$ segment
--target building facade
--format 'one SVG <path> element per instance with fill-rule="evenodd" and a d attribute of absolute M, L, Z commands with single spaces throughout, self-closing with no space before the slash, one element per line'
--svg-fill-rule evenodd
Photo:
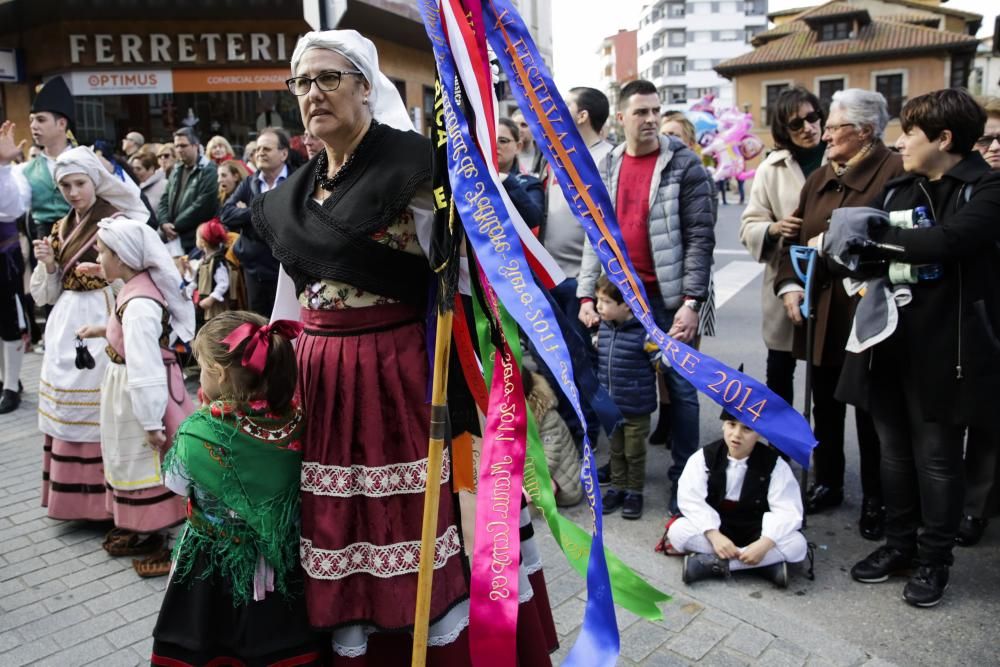
<path fill-rule="evenodd" d="M 994 37 L 990 36 L 981 40 L 977 51 L 969 84 L 969 88 L 972 93 L 979 96 L 985 96 L 1000 97 L 1000 52 L 994 51 Z"/>
<path fill-rule="evenodd" d="M 852 87 L 878 91 L 886 97 L 892 119 L 886 132 L 886 142 L 893 142 L 899 135 L 898 113 L 910 97 L 946 87 L 968 87 L 976 50 L 980 43 L 975 36 L 981 24 L 981 16 L 940 6 L 933 0 L 836 0 L 782 18 L 783 22 L 753 38 L 754 51 L 718 64 L 715 71 L 733 81 L 735 104 L 753 113 L 756 133 L 770 146 L 768 109 L 782 89 L 798 84 L 814 92 L 827 105 L 836 91 Z"/>
<path fill-rule="evenodd" d="M 643 7 L 637 36 L 639 77 L 651 81 L 658 87 L 665 109 L 683 109 L 708 94 L 713 94 L 722 106 L 730 106 L 733 102 L 733 88 L 730 81 L 716 73 L 714 66 L 751 50 L 750 39 L 767 28 L 766 0 L 658 0 Z"/>
<path fill-rule="evenodd" d="M 0 1 L 0 55 L 17 58 L 15 66 L 0 65 L 0 73 L 16 72 L 16 76 L 0 77 L 0 118 L 16 121 L 18 139 L 29 139 L 27 118 L 36 87 L 53 76 L 63 76 L 76 100 L 78 140 L 88 143 L 100 138 L 116 141 L 130 131 L 139 131 L 150 141 L 167 141 L 177 127 L 192 124 L 204 141 L 216 133 L 225 136 L 238 148 L 253 139 L 263 126 L 276 123 L 295 133 L 303 130 L 296 100 L 286 89 L 290 58 L 298 37 L 311 29 L 304 20 L 302 0 L 201 0 L 197 2 L 168 2 L 164 0 L 78 0 L 61 4 L 60 12 L 51 12 L 51 3 L 26 0 Z M 404 0 L 348 0 L 339 27 L 356 29 L 376 44 L 382 71 L 395 83 L 418 129 L 425 132 L 433 110 L 435 71 L 433 57 L 416 5 Z M 551 65 L 552 51 L 550 0 L 521 0 L 517 3 L 545 58 Z"/>
<path fill-rule="evenodd" d="M 616 107 L 621 86 L 628 82 L 638 78 L 637 37 L 637 31 L 621 29 L 615 34 L 605 38 L 602 42 L 598 50 L 600 73 L 600 88 L 608 97 L 612 108 Z"/>

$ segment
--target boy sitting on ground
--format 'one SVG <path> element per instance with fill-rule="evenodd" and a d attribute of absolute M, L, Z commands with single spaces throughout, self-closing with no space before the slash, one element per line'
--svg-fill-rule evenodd
<path fill-rule="evenodd" d="M 803 513 L 800 489 L 790 468 L 774 449 L 765 444 L 758 445 L 758 434 L 723 410 L 723 439 L 708 445 L 689 459 L 678 482 L 678 503 L 681 514 L 669 527 L 668 538 L 673 547 L 684 552 L 683 581 L 688 584 L 710 577 L 726 577 L 731 571 L 756 568 L 760 574 L 783 589 L 788 583 L 787 562 L 801 562 L 807 555 L 807 543 L 800 531 Z"/>

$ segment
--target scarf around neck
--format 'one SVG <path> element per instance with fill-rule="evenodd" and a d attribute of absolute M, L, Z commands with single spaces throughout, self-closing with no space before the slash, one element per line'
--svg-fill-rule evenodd
<path fill-rule="evenodd" d="M 294 404 L 283 413 L 273 414 L 264 402 L 239 403 L 216 401 L 202 407 L 183 422 L 164 461 L 164 470 L 183 474 L 197 492 L 191 495 L 187 528 L 175 547 L 174 560 L 179 581 L 190 574 L 199 554 L 207 554 L 208 567 L 198 575 L 203 577 L 216 572 L 232 584 L 234 605 L 253 600 L 254 576 L 261 556 L 274 569 L 277 590 L 288 594 L 288 579 L 298 564 L 299 507 L 299 484 L 301 468 L 301 439 L 304 433 L 303 412 Z"/>

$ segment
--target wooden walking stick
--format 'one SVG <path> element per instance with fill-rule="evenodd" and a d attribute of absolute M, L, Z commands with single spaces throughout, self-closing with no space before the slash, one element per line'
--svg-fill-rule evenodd
<path fill-rule="evenodd" d="M 432 390 L 432 397 L 427 475 L 424 504 L 415 616 L 411 665 L 415 667 L 425 667 L 430 608 L 435 557 L 436 532 L 440 499 L 442 459 L 447 425 L 447 388 L 453 318 L 454 312 L 450 309 L 445 312 L 438 308 Z"/>

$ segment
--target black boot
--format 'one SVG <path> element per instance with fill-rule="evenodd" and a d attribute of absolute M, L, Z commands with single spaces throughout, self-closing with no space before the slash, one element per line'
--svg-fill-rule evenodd
<path fill-rule="evenodd" d="M 903 597 L 906 602 L 916 607 L 931 607 L 937 605 L 941 600 L 948 586 L 949 576 L 949 567 L 943 564 L 929 565 L 920 565 L 917 572 L 913 575 L 905 586 L 903 592 Z"/>
<path fill-rule="evenodd" d="M 783 561 L 771 565 L 754 569 L 759 575 L 775 584 L 775 586 L 782 589 L 787 588 L 789 580 L 788 574 L 787 563 Z"/>
<path fill-rule="evenodd" d="M 979 542 L 982 537 L 988 523 L 988 519 L 978 518 L 971 515 L 963 516 L 955 540 L 958 545 L 968 547 L 973 546 Z"/>
<path fill-rule="evenodd" d="M 636 520 L 641 518 L 643 511 L 643 495 L 640 493 L 630 492 L 626 492 L 623 505 L 622 514 L 623 519 Z"/>
<path fill-rule="evenodd" d="M 610 463 L 603 465 L 597 468 L 597 472 L 598 482 L 600 486 L 604 486 L 610 484 L 611 480 L 611 474 Z"/>
<path fill-rule="evenodd" d="M 878 583 L 886 581 L 890 576 L 909 574 L 914 566 L 912 553 L 905 553 L 897 549 L 886 546 L 882 546 L 854 565 L 850 573 L 854 580 L 864 583 Z"/>
<path fill-rule="evenodd" d="M 605 493 L 602 499 L 602 514 L 607 515 L 618 511 L 623 505 L 625 501 L 626 495 L 624 491 L 619 490 L 612 488 Z"/>
<path fill-rule="evenodd" d="M 884 538 L 885 520 L 885 507 L 880 497 L 863 499 L 861 515 L 859 521 L 859 530 L 862 537 L 868 540 L 876 541 L 880 541 Z"/>
<path fill-rule="evenodd" d="M 657 421 L 657 428 L 649 435 L 648 442 L 651 445 L 665 445 L 667 449 L 671 449 L 671 409 L 670 404 L 660 403 Z"/>
<path fill-rule="evenodd" d="M 682 579 L 686 585 L 711 577 L 722 578 L 729 576 L 729 561 L 718 557 L 714 554 L 691 553 L 685 555 L 683 563 Z"/>
<path fill-rule="evenodd" d="M 814 514 L 829 508 L 838 507 L 843 501 L 843 489 L 836 489 L 823 485 L 815 485 L 807 491 L 805 502 L 805 514 Z"/>
<path fill-rule="evenodd" d="M 0 398 L 0 414 L 10 413 L 19 407 L 21 399 L 18 393 L 14 391 L 4 389 Z"/>

